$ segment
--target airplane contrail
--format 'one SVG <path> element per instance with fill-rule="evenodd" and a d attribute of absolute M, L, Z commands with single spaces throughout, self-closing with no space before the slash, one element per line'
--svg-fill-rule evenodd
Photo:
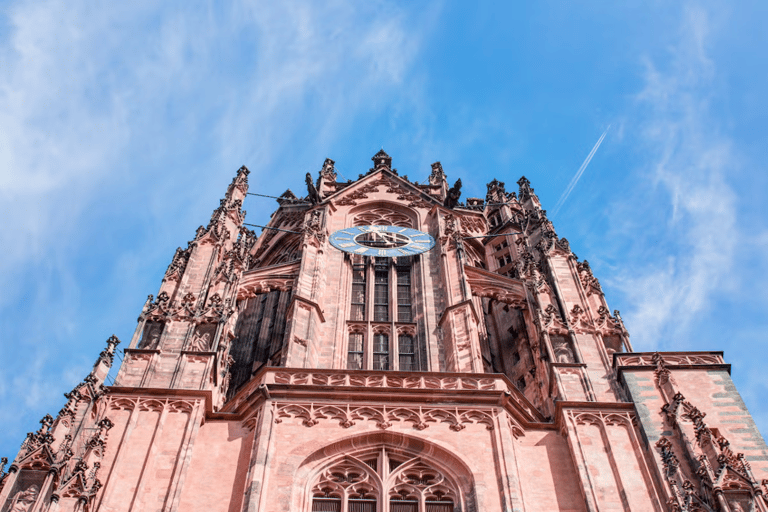
<path fill-rule="evenodd" d="M 566 189 L 558 201 L 552 214 L 552 218 L 557 214 L 573 190 L 599 147 L 604 139 L 609 130 L 611 125 L 609 125 L 598 140 L 574 176 Z"/>

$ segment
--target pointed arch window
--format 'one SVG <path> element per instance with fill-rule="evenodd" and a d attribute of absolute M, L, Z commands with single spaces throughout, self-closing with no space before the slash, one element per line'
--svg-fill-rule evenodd
<path fill-rule="evenodd" d="M 311 512 L 454 512 L 458 499 L 455 482 L 447 475 L 420 457 L 402 453 L 386 448 L 379 449 L 354 456 L 348 455 L 321 471 L 312 487 Z"/>

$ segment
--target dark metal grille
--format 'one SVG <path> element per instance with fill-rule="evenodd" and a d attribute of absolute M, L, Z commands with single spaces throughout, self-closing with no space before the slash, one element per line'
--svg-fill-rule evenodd
<path fill-rule="evenodd" d="M 341 512 L 341 500 L 337 498 L 314 498 L 312 502 L 312 512 Z"/>
<path fill-rule="evenodd" d="M 350 499 L 348 505 L 349 512 L 375 512 L 376 508 L 376 501 L 372 500 Z"/>
<path fill-rule="evenodd" d="M 418 501 L 414 500 L 407 500 L 391 499 L 390 504 L 390 512 L 418 512 Z"/>

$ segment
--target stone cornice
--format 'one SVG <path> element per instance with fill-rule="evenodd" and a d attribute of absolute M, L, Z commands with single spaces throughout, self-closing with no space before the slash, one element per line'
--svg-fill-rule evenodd
<path fill-rule="evenodd" d="M 321 323 L 325 323 L 325 317 L 323 312 L 319 304 L 299 295 L 294 295 L 288 307 L 289 312 L 294 306 L 296 302 L 301 303 L 305 307 L 310 310 L 314 309 L 317 313 Z"/>
<path fill-rule="evenodd" d="M 554 418 L 557 429 L 562 432 L 564 431 L 566 417 L 566 413 L 591 413 L 599 415 L 606 415 L 616 413 L 624 415 L 628 414 L 633 418 L 636 414 L 635 404 L 632 402 L 594 402 L 572 401 L 556 401 Z"/>
<path fill-rule="evenodd" d="M 507 277 L 499 274 L 467 265 L 464 265 L 464 271 L 471 288 L 473 295 L 477 295 L 483 297 L 490 297 L 500 301 L 514 304 L 520 307 L 528 307 L 527 296 L 524 284 L 521 280 Z"/>
<path fill-rule="evenodd" d="M 469 299 L 457 303 L 447 307 L 445 309 L 438 320 L 438 324 L 442 329 L 443 325 L 443 322 L 448 318 L 448 314 L 454 310 L 468 305 L 471 311 L 476 322 L 480 323 L 480 319 L 474 305 L 473 301 Z"/>

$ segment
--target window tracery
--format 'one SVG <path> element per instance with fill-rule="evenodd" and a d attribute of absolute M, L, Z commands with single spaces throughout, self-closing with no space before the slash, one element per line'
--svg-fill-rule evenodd
<path fill-rule="evenodd" d="M 358 214 L 354 217 L 353 226 L 370 225 L 390 225 L 402 227 L 413 227 L 412 221 L 407 215 L 400 213 L 388 208 L 374 208 Z"/>
<path fill-rule="evenodd" d="M 321 471 L 312 487 L 311 512 L 453 512 L 458 501 L 457 487 L 450 477 L 420 457 L 385 448 L 381 448 L 354 456 L 348 455 Z"/>
<path fill-rule="evenodd" d="M 301 238 L 297 236 L 292 236 L 288 237 L 275 247 L 280 247 L 278 251 L 274 252 L 265 259 L 263 266 L 270 266 L 297 260 L 301 258 Z"/>

